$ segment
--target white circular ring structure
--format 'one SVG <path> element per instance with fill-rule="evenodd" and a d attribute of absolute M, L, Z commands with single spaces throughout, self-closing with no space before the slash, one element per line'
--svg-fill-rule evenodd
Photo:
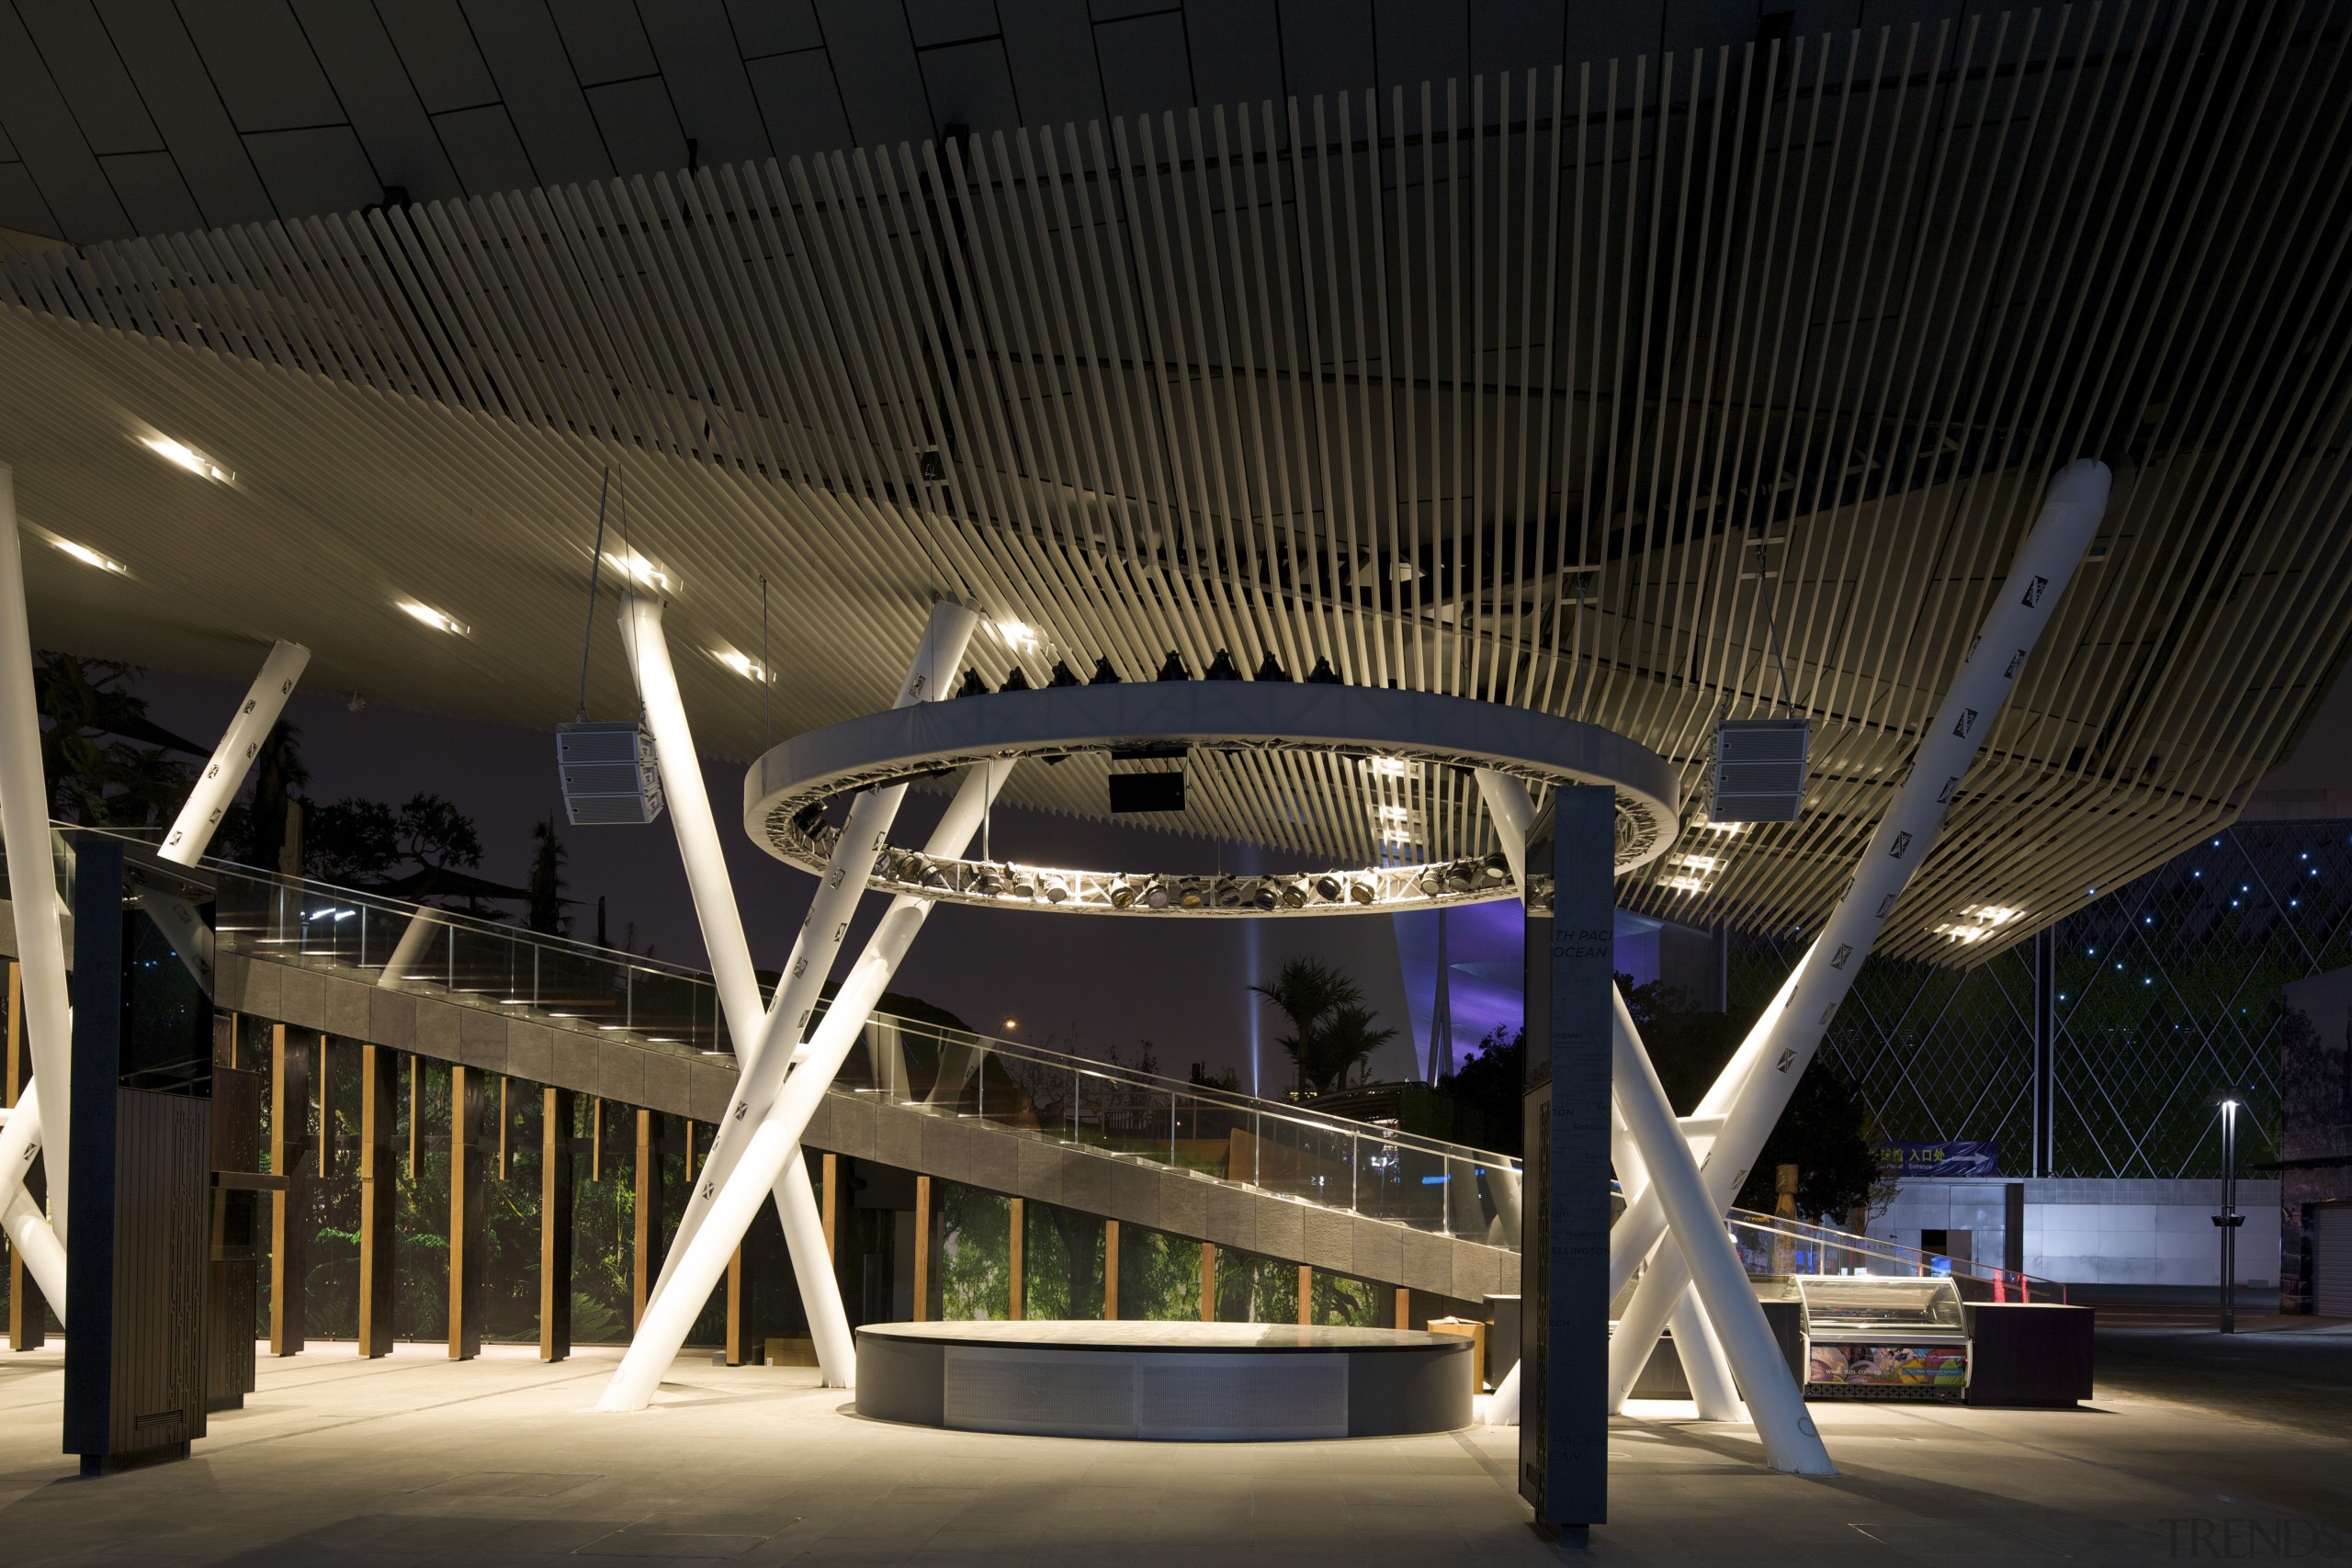
<path fill-rule="evenodd" d="M 1430 694 L 1332 684 L 1187 680 L 1008 692 L 931 702 L 879 712 L 797 736 L 761 756 L 745 776 L 745 830 L 778 859 L 821 874 L 839 836 L 821 813 L 832 798 L 991 761 L 1170 747 L 1211 753 L 1305 752 L 1495 772 L 1538 790 L 1567 784 L 1606 784 L 1616 792 L 1616 872 L 1621 874 L 1661 855 L 1679 833 L 1678 784 L 1672 768 L 1656 753 L 1606 728 L 1517 707 Z M 931 856 L 893 847 L 877 852 L 868 881 L 876 890 L 948 901 L 1086 913 L 1220 917 L 1384 912 L 1517 896 L 1503 856 L 1319 872 L 1223 875 L 1084 871 Z"/>

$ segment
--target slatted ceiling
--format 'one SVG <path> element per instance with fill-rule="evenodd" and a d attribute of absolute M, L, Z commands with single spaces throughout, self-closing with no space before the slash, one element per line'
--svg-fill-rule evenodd
<path fill-rule="evenodd" d="M 5 389 L 36 446 L 13 455 L 34 518 L 204 590 L 205 612 L 147 603 L 148 626 L 106 625 L 96 584 L 68 591 L 99 641 L 185 663 L 185 639 L 315 613 L 322 669 L 385 698 L 541 722 L 567 716 L 596 468 L 626 463 L 635 546 L 682 574 L 678 640 L 757 647 L 759 573 L 771 580 L 782 734 L 871 708 L 892 685 L 931 591 L 959 591 L 1041 631 L 1033 653 L 983 632 L 975 658 L 994 684 L 1015 659 L 1039 685 L 1057 655 L 1148 679 L 1173 646 L 1198 672 L 1220 647 L 1303 673 L 1322 654 L 1352 681 L 1491 697 L 1605 722 L 1679 760 L 1695 807 L 1715 718 L 1773 710 L 1778 650 L 1817 738 L 1805 820 L 1686 844 L 1725 862 L 1701 897 L 1629 882 L 1625 903 L 1685 918 L 1810 923 L 1835 895 L 2058 462 L 2093 451 L 2119 469 L 2109 558 L 2077 577 L 1890 941 L 1895 951 L 1978 958 L 2212 828 L 2287 747 L 2343 663 L 2346 103 L 2342 32 L 2302 29 L 2294 10 L 2196 6 L 2035 14 L 1505 79 L 661 176 L 13 257 L 0 285 L 22 305 L 4 328 L 44 370 Z M 1188 825 L 1361 860 L 1381 854 L 1375 804 L 1406 804 L 1434 853 L 1485 842 L 1476 794 L 1450 776 L 1387 785 L 1332 760 L 1198 759 Z M 299 541 L 349 597 L 243 581 L 121 509 L 160 480 L 119 434 L 125 412 L 221 455 L 242 476 L 209 526 Z M 758 690 L 688 656 L 682 671 L 708 744 L 757 750 Z M 1956 955 L 1925 927 L 1978 901 L 2026 908 L 2029 919 Z M 1069 766 L 1025 771 L 1015 794 L 1071 810 L 1100 809 L 1100 778 Z M 399 591 L 473 623 L 474 638 L 424 648 L 387 605 Z M 597 672 L 602 708 L 628 701 L 616 660 Z M 918 453 L 943 447 L 948 483 L 922 483 Z"/>

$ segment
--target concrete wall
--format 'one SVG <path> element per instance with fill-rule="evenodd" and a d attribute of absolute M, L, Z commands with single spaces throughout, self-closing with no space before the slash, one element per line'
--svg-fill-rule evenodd
<path fill-rule="evenodd" d="M 2024 1265 L 2026 1272 L 2065 1283 L 2211 1287 L 2218 1283 L 2218 1239 L 2211 1217 L 2220 1210 L 2219 1180 L 2046 1179 L 2026 1181 Z M 1870 1225 L 1870 1235 L 1917 1247 L 1923 1229 L 1968 1230 L 1976 1260 L 1999 1265 L 2005 1254 L 2007 1180 L 1905 1179 L 1895 1201 Z M 2279 1184 L 2275 1180 L 2240 1180 L 2237 1207 L 2247 1218 L 2238 1235 L 2238 1282 L 2261 1288 L 2275 1285 L 2279 1250 Z"/>

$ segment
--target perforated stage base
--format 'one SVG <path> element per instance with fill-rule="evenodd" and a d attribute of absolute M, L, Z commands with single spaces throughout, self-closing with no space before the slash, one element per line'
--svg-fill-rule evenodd
<path fill-rule="evenodd" d="M 1296 1440 L 1449 1431 L 1473 1420 L 1472 1342 L 1465 1338 L 1393 1330 L 1185 1322 L 1024 1321 L 875 1325 L 857 1330 L 857 1410 L 882 1420 L 967 1430 L 1107 1438 L 1183 1441 Z"/>

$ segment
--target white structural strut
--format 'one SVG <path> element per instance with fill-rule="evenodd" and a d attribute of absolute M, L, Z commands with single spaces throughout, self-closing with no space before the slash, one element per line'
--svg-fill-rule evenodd
<path fill-rule="evenodd" d="M 1694 1297 L 1686 1291 L 1670 1323 L 1678 1357 L 1701 1419 L 1727 1422 L 1742 1420 L 1737 1394 L 1720 1342 Z M 1638 1199 L 1648 1188 L 1647 1167 L 1632 1139 L 1619 1100 L 1618 1086 L 1612 1082 L 1611 1156 L 1623 1195 L 1629 1203 Z M 1691 1136 L 1690 1118 L 1679 1119 L 1679 1130 L 1687 1140 Z"/>
<path fill-rule="evenodd" d="M 2103 517 L 2112 479 L 2104 464 L 2080 459 L 2052 479 L 2039 517 L 2020 546 L 1985 619 L 1844 894 L 1797 976 L 1776 1029 L 1726 1067 L 1724 1077 L 1745 1072 L 1719 1095 L 1712 1089 L 1700 1111 L 1725 1117 L 1702 1170 L 1714 1215 L 1721 1216 L 1754 1163 L 1905 884 L 1930 851 L 1952 799 Z M 1686 1281 L 1679 1261 L 1670 1248 L 1658 1253 L 1619 1320 L 1622 1343 L 1611 1342 L 1610 1406 L 1617 1409 L 1639 1368 L 1634 1347 L 1657 1338 Z"/>
<path fill-rule="evenodd" d="M 876 856 L 884 846 L 906 792 L 904 785 L 862 793 L 854 799 L 766 1011 L 728 1016 L 741 1070 L 702 1171 L 704 1185 L 727 1182 L 754 1126 L 741 1110 L 763 1054 L 773 1043 L 791 1055 L 802 1042 L 811 1014 L 835 963 Z M 978 622 L 978 614 L 957 602 L 944 599 L 933 604 L 922 638 L 892 705 L 899 708 L 934 698 L 948 691 Z M 690 1204 L 682 1217 L 651 1293 L 658 1298 L 708 1211 L 705 1205 Z M 834 1382 L 834 1366 L 826 1363 L 827 1382 Z M 845 1315 L 841 1337 L 847 1347 Z"/>
<path fill-rule="evenodd" d="M 1680 1130 L 1620 994 L 1612 987 L 1612 1063 L 1617 1100 L 1634 1144 L 1648 1168 L 1649 1190 L 1658 1195 L 1673 1228 L 1671 1233 L 1746 1399 L 1770 1464 L 1780 1471 L 1822 1475 L 1837 1473 L 1816 1428 L 1804 1410 L 1804 1398 Z M 1656 1345 L 1657 1329 L 1651 1329 L 1643 1347 L 1645 1352 Z"/>
<path fill-rule="evenodd" d="M 246 696 L 164 839 L 158 858 L 193 867 L 201 857 L 311 655 L 306 647 L 280 640 L 274 645 Z"/>
<path fill-rule="evenodd" d="M 1524 897 L 1526 841 L 1534 819 L 1533 803 L 1523 783 L 1515 777 L 1489 769 L 1476 769 L 1475 777 L 1500 841 L 1500 847 L 1510 866 L 1514 881 Z"/>
<path fill-rule="evenodd" d="M 720 1009 L 732 1039 L 756 1038 L 763 1022 L 758 984 L 692 737 L 663 633 L 660 601 L 628 593 L 618 611 L 622 637 L 649 728 L 652 731 L 664 793 L 713 974 Z M 839 1383 L 848 1365 L 841 1348 L 851 1338 L 832 1270 L 804 1256 L 793 1240 L 814 1226 L 821 1241 L 821 1222 L 804 1172 L 800 1182 L 780 1181 L 773 1190 L 826 1382 Z M 805 1205 L 806 1216 L 792 1212 Z"/>
<path fill-rule="evenodd" d="M 429 908 L 420 905 L 414 911 L 379 976 L 379 988 L 396 988 L 406 977 L 425 948 L 438 922 L 433 919 Z"/>
<path fill-rule="evenodd" d="M 1810 957 L 1810 949 L 1800 960 L 1701 1102 L 1697 1114 L 1683 1120 L 1684 1132 L 1696 1143 L 1702 1136 L 1711 1141 L 1722 1129 L 1722 1110 L 1770 1042 Z M 1612 1302 L 1655 1248 L 1665 1229 L 1664 1215 L 1655 1196 L 1645 1192 L 1637 1197 L 1629 1193 L 1627 1208 L 1611 1228 L 1610 1291 Z"/>
<path fill-rule="evenodd" d="M 5 841 L 11 898 L 16 919 L 26 1023 L 35 1079 L 47 1088 L 42 1143 L 47 1171 L 50 1222 L 61 1244 L 68 1238 L 71 1007 L 60 905 L 53 878 L 47 790 L 40 761 L 40 722 L 31 661 L 32 652 L 11 467 L 0 463 L 0 841 Z"/>
<path fill-rule="evenodd" d="M 788 1163 L 798 1159 L 800 1138 L 898 965 L 933 905 L 929 899 L 896 897 L 858 959 L 846 973 L 802 1061 L 780 1085 L 786 1052 L 764 1050 L 743 1118 L 756 1126 L 729 1179 L 700 1181 L 687 1204 L 707 1209 L 695 1236 L 678 1259 L 668 1292 L 650 1303 L 616 1373 L 595 1408 L 609 1412 L 645 1408 L 769 1188 Z M 963 852 L 1011 770 L 1002 766 L 969 770 L 928 843 L 928 852 L 951 856 Z"/>
<path fill-rule="evenodd" d="M 0 1224 L 28 1267 L 51 1307 L 62 1315 L 65 1300 L 64 1254 L 61 1242 L 26 1190 L 26 1179 L 41 1147 L 41 1117 L 39 1077 L 26 1084 L 18 1102 L 0 1130 Z"/>

